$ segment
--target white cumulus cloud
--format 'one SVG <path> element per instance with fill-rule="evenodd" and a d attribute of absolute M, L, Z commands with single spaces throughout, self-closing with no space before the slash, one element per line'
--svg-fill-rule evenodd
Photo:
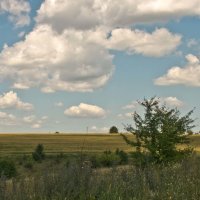
<path fill-rule="evenodd" d="M 36 116 L 34 115 L 29 115 L 31 116 L 26 116 L 23 118 L 23 122 L 28 123 L 32 123 L 36 118 Z"/>
<path fill-rule="evenodd" d="M 92 133 L 108 133 L 109 132 L 109 128 L 107 127 L 98 127 L 94 125 L 95 126 L 90 127 L 89 131 Z"/>
<path fill-rule="evenodd" d="M 30 19 L 29 14 L 30 10 L 31 10 L 29 2 L 25 0 L 1 0 L 0 3 L 0 14 L 5 13 L 7 14 L 8 13 L 9 20 L 14 23 L 18 27 L 22 26 L 27 25 L 30 23 Z"/>
<path fill-rule="evenodd" d="M 150 56 L 158 57 L 166 55 L 174 51 L 181 42 L 181 36 L 179 35 L 170 33 L 167 29 L 163 28 L 159 29 L 156 29 L 152 34 L 139 30 L 135 30 L 125 29 L 119 28 L 121 29 L 116 29 L 111 32 L 111 36 L 109 39 L 108 46 L 112 49 L 124 51 L 126 51 L 131 54 L 137 53 L 145 55 Z"/>
<path fill-rule="evenodd" d="M 31 128 L 36 129 L 41 128 L 41 124 L 39 123 L 35 123 L 37 124 L 33 124 L 31 127 Z"/>
<path fill-rule="evenodd" d="M 0 112 L 0 124 L 4 126 L 4 125 L 8 126 L 12 125 L 16 125 L 17 124 L 17 120 L 15 116 L 11 114 L 9 114 L 5 112 Z"/>
<path fill-rule="evenodd" d="M 160 22 L 167 21 L 171 19 L 178 19 L 185 16 L 200 16 L 200 4 L 199 0 L 190 0 L 192 1 L 184 0 L 180 1 L 168 0 L 162 1 L 164 0 L 123 0 L 123 2 L 120 0 L 78 0 L 74 1 L 58 0 L 45 0 L 38 11 L 37 22 L 40 23 L 47 23 L 52 25 L 57 31 L 62 31 L 66 28 L 85 29 L 90 29 L 100 25 L 112 27 L 128 26 L 133 24 L 144 23 L 155 23 Z"/>
<path fill-rule="evenodd" d="M 23 89 L 27 89 L 33 87 L 40 87 L 43 92 L 53 92 L 57 90 L 70 91 L 78 91 L 83 92 L 88 91 L 92 91 L 105 85 L 111 76 L 114 68 L 112 61 L 113 56 L 110 55 L 107 49 L 89 40 L 90 32 L 78 32 L 71 30 L 67 30 L 62 34 L 60 35 L 53 31 L 49 25 L 43 25 L 42 26 L 36 27 L 30 34 L 26 35 L 25 40 L 15 44 L 11 47 L 4 48 L 0 55 L 0 71 L 1 79 L 8 78 L 12 80 L 14 88 Z"/>
<path fill-rule="evenodd" d="M 31 110 L 33 109 L 33 105 L 29 103 L 21 101 L 19 97 L 18 98 L 17 93 L 15 93 L 12 91 L 5 93 L 2 95 L 0 95 L 0 107 L 1 109 L 10 108 L 15 108 L 23 110 Z"/>
<path fill-rule="evenodd" d="M 64 105 L 63 102 L 56 102 L 54 105 L 57 107 L 62 107 Z"/>
<path fill-rule="evenodd" d="M 64 111 L 64 114 L 71 117 L 84 118 L 100 118 L 105 117 L 106 113 L 106 111 L 102 108 L 98 106 L 94 105 L 87 104 L 83 103 L 81 103 L 77 106 L 72 106 Z"/>
<path fill-rule="evenodd" d="M 137 101 L 132 101 L 131 103 L 126 105 L 121 108 L 123 109 L 136 109 L 138 106 L 139 105 Z"/>
<path fill-rule="evenodd" d="M 187 64 L 183 67 L 175 66 L 168 70 L 168 72 L 164 75 L 156 79 L 155 79 L 154 83 L 157 85 L 175 85 L 179 84 L 189 86 L 193 86 L 200 87 L 200 62 L 199 58 L 191 54 L 190 54 L 186 56 L 187 62 Z"/>
<path fill-rule="evenodd" d="M 164 98 L 160 98 L 162 99 L 160 100 L 169 106 L 181 107 L 185 104 L 183 102 L 176 97 L 166 97 Z"/>
<path fill-rule="evenodd" d="M 133 118 L 133 112 L 129 112 L 125 113 L 121 113 L 116 116 L 121 119 L 129 118 Z"/>

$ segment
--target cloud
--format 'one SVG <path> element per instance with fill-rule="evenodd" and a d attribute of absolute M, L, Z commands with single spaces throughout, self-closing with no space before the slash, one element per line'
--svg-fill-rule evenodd
<path fill-rule="evenodd" d="M 64 105 L 63 102 L 56 102 L 55 105 L 57 107 L 62 107 Z"/>
<path fill-rule="evenodd" d="M 33 123 L 31 122 L 35 121 L 36 117 L 35 115 L 29 115 L 31 116 L 26 116 L 23 118 L 23 122 L 28 123 Z"/>
<path fill-rule="evenodd" d="M 81 103 L 77 106 L 73 106 L 69 108 L 64 111 L 64 114 L 70 117 L 85 118 L 100 118 L 105 117 L 106 113 L 106 111 L 102 108 L 95 105 L 91 105 L 83 103 Z"/>
<path fill-rule="evenodd" d="M 12 126 L 17 124 L 17 120 L 15 116 L 14 115 L 3 112 L 0 112 L 0 124 L 3 126 Z"/>
<path fill-rule="evenodd" d="M 38 88 L 45 93 L 52 93 L 56 91 L 85 92 L 91 92 L 106 85 L 110 79 L 114 71 L 113 56 L 109 50 L 127 51 L 130 54 L 140 54 L 147 56 L 159 57 L 169 54 L 175 50 L 181 42 L 181 36 L 171 32 L 164 28 L 157 29 L 150 33 L 137 29 L 133 30 L 129 28 L 131 25 L 139 23 L 153 23 L 166 20 L 179 18 L 183 16 L 199 15 L 200 6 L 197 0 L 189 2 L 184 0 L 180 3 L 171 1 L 164 2 L 160 0 L 155 1 L 151 0 L 138 0 L 134 1 L 126 0 L 122 3 L 118 0 L 113 1 L 107 0 L 103 1 L 99 0 L 78 0 L 74 1 L 56 0 L 45 0 L 37 12 L 36 24 L 32 31 L 24 36 L 22 31 L 23 40 L 10 46 L 5 45 L 0 55 L 0 82 L 7 80 L 12 84 L 11 88 L 23 89 Z M 16 11 L 11 13 L 21 13 L 25 15 L 29 12 L 30 6 L 25 0 L 3 0 L 4 9 L 8 2 L 18 2 L 21 6 L 19 9 L 16 5 Z"/>
<path fill-rule="evenodd" d="M 120 28 L 121 29 L 116 29 L 111 32 L 111 36 L 109 39 L 108 46 L 112 49 L 123 51 L 127 51 L 128 53 L 132 54 L 136 53 L 141 54 L 148 56 L 160 57 L 168 54 L 175 50 L 178 45 L 180 44 L 181 40 L 181 36 L 179 35 L 170 33 L 167 29 L 163 28 L 159 29 L 156 29 L 152 34 L 139 30 L 124 29 Z"/>
<path fill-rule="evenodd" d="M 161 98 L 161 101 L 166 104 L 170 106 L 181 107 L 185 104 L 184 103 L 176 97 L 164 97 L 166 98 Z"/>
<path fill-rule="evenodd" d="M 17 93 L 15 93 L 12 91 L 5 93 L 2 95 L 0 95 L 0 107 L 1 109 L 12 108 L 16 108 L 21 110 L 25 110 L 30 111 L 28 110 L 33 110 L 33 105 L 29 103 L 24 102 L 23 103 L 17 95 Z"/>
<path fill-rule="evenodd" d="M 94 5 L 95 1 L 85 0 L 67 1 L 63 0 L 59 1 L 46 0 L 41 6 L 39 10 L 38 11 L 38 15 L 36 19 L 37 22 L 40 23 L 45 24 L 43 23 L 51 24 L 55 30 L 61 31 L 67 28 L 89 29 L 99 24 L 99 21 L 98 16 L 96 16 Z"/>
<path fill-rule="evenodd" d="M 95 126 L 90 127 L 90 132 L 92 133 L 96 132 L 94 133 L 108 133 L 109 132 L 109 128 L 108 127 L 104 127 L 100 128 L 94 125 Z"/>
<path fill-rule="evenodd" d="M 95 126 L 93 126 L 90 128 L 93 133 L 93 131 L 96 132 L 98 128 Z"/>
<path fill-rule="evenodd" d="M 23 31 L 19 33 L 18 36 L 19 38 L 23 38 L 26 33 L 24 32 L 26 31 Z"/>
<path fill-rule="evenodd" d="M 133 118 L 133 112 L 129 112 L 125 113 L 121 114 L 123 113 L 121 113 L 117 115 L 117 117 L 122 119 L 127 118 Z"/>
<path fill-rule="evenodd" d="M 16 26 L 19 27 L 26 25 L 29 25 L 30 21 L 29 13 L 30 11 L 30 5 L 28 1 L 24 0 L 1 0 L 0 3 L 0 14 L 8 13 L 9 20 L 14 23 L 15 23 Z"/>
<path fill-rule="evenodd" d="M 36 129 L 41 128 L 41 124 L 39 123 L 35 123 L 37 124 L 33 124 L 31 127 L 31 128 Z"/>
<path fill-rule="evenodd" d="M 183 67 L 175 66 L 168 70 L 168 72 L 164 75 L 156 79 L 155 79 L 154 83 L 157 85 L 178 85 L 176 84 L 190 86 L 200 87 L 200 62 L 199 58 L 191 54 L 190 54 L 186 56 L 187 62 L 187 64 Z"/>
<path fill-rule="evenodd" d="M 113 56 L 109 53 L 109 49 L 122 50 L 127 51 L 130 53 L 139 53 L 150 56 L 162 56 L 171 52 L 180 44 L 181 37 L 175 34 L 171 34 L 167 29 L 157 29 L 152 34 L 137 30 L 133 31 L 129 29 L 116 29 L 112 31 L 111 37 L 107 38 L 108 30 L 103 28 L 85 31 L 65 30 L 62 34 L 58 34 L 49 25 L 39 25 L 31 32 L 25 36 L 25 40 L 17 43 L 10 47 L 6 46 L 4 48 L 0 54 L 0 73 L 2 81 L 5 79 L 9 80 L 13 83 L 12 87 L 19 89 L 28 89 L 34 87 L 39 87 L 42 92 L 49 93 L 57 91 L 67 91 L 90 92 L 105 85 L 113 74 L 114 66 L 112 63 Z M 123 39 L 120 35 L 124 35 Z"/>
<path fill-rule="evenodd" d="M 46 121 L 48 118 L 48 116 L 42 116 L 41 118 L 37 119 L 38 118 L 34 115 L 29 115 L 31 116 L 26 116 L 23 118 L 23 122 L 29 124 L 31 124 L 31 128 L 38 128 L 42 127 L 42 126 Z"/>
<path fill-rule="evenodd" d="M 199 41 L 195 39 L 191 38 L 193 39 L 191 39 L 187 42 L 187 46 L 190 48 L 198 45 L 199 43 Z"/>
<path fill-rule="evenodd" d="M 80 30 L 90 29 L 96 27 L 100 25 L 112 27 L 128 26 L 135 24 L 154 23 L 167 21 L 171 19 L 178 19 L 185 16 L 199 16 L 200 11 L 200 7 L 199 0 L 195 0 L 187 1 L 189 0 L 176 1 L 170 0 L 166 1 L 160 0 L 136 0 L 132 1 L 128 0 L 124 0 L 123 3 L 119 0 L 112 1 L 108 0 L 92 0 L 78 0 L 74 1 L 58 0 L 45 0 L 38 11 L 38 14 L 36 19 L 37 23 L 46 23 L 51 24 L 52 27 L 60 32 L 67 28 L 82 29 Z"/>
<path fill-rule="evenodd" d="M 26 89 L 33 87 L 40 87 L 42 91 L 47 93 L 59 90 L 66 91 L 75 91 L 84 92 L 92 91 L 105 85 L 112 75 L 114 68 L 112 61 L 113 56 L 109 54 L 108 50 L 100 45 L 88 40 L 88 39 L 91 34 L 90 32 L 79 32 L 72 30 L 67 30 L 61 35 L 52 30 L 50 26 L 46 25 L 42 25 L 37 27 L 30 33 L 26 35 L 25 40 L 17 43 L 10 47 L 5 47 L 0 54 L 0 74 L 2 78 L 4 77 L 13 81 L 13 88 Z"/>
<path fill-rule="evenodd" d="M 132 101 L 131 103 L 126 105 L 127 106 L 122 107 L 122 109 L 134 109 L 138 106 L 138 102 L 136 101 Z"/>
<path fill-rule="evenodd" d="M 48 116 L 42 116 L 41 120 L 44 122 L 44 121 L 48 119 Z"/>

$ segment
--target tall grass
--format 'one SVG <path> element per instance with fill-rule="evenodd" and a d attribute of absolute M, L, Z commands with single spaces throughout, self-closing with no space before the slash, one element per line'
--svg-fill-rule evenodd
<path fill-rule="evenodd" d="M 21 179 L 6 180 L 5 177 L 1 177 L 0 184 L 0 199 L 3 200 L 70 200 L 147 200 L 195 200 L 200 199 L 200 159 L 197 157 L 191 157 L 179 163 L 168 165 L 169 166 L 152 165 L 142 168 L 132 166 L 109 168 L 92 169 L 89 162 L 85 162 L 83 158 L 64 167 L 58 170 L 46 170 L 42 172 L 42 175 L 38 175 Z"/>

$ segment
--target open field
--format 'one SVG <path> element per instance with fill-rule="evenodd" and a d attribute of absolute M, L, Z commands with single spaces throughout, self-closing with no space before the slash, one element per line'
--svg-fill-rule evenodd
<path fill-rule="evenodd" d="M 44 144 L 45 152 L 50 154 L 59 153 L 74 153 L 81 152 L 98 153 L 107 150 L 115 151 L 117 148 L 129 152 L 133 148 L 126 144 L 120 134 L 56 134 L 0 134 L 0 155 L 24 154 L 29 154 L 34 151 L 34 148 L 39 144 Z M 191 145 L 196 148 L 194 149 L 200 152 L 200 136 L 191 136 Z M 131 135 L 128 137 L 132 137 Z"/>
<path fill-rule="evenodd" d="M 39 144 L 44 144 L 45 152 L 50 154 L 57 153 L 75 153 L 83 151 L 84 152 L 96 153 L 101 152 L 108 150 L 114 151 L 118 148 L 125 151 L 130 151 L 132 148 L 128 146 L 119 134 L 74 134 L 16 134 L 0 134 L 0 155 L 21 154 L 28 154 L 34 151 L 34 148 Z"/>

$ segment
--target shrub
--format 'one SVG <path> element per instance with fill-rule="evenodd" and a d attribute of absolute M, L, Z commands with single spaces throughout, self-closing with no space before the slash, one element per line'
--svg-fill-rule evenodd
<path fill-rule="evenodd" d="M 109 133 L 118 133 L 118 128 L 116 126 L 112 126 L 109 131 Z"/>
<path fill-rule="evenodd" d="M 120 163 L 118 164 L 127 164 L 128 162 L 128 154 L 122 150 L 116 149 L 116 150 L 115 154 L 119 156 L 120 160 Z"/>
<path fill-rule="evenodd" d="M 147 152 L 152 157 L 154 162 L 159 163 L 172 161 L 177 158 L 177 155 L 184 155 L 185 150 L 177 150 L 176 147 L 179 144 L 188 144 L 189 139 L 185 133 L 191 130 L 195 126 L 191 125 L 195 121 L 189 117 L 193 114 L 193 109 L 184 116 L 180 117 L 180 112 L 176 109 L 169 109 L 164 105 L 160 105 L 158 100 L 154 97 L 149 100 L 145 99 L 141 102 L 138 103 L 144 107 L 144 117 L 140 116 L 136 111 L 133 116 L 135 124 L 135 128 L 129 124 L 126 128 L 127 131 L 132 133 L 135 137 L 137 141 L 131 141 L 124 135 L 122 135 L 128 144 L 132 145 L 132 146 L 136 147 L 137 152 L 142 153 L 142 150 Z"/>
<path fill-rule="evenodd" d="M 32 154 L 33 159 L 36 161 L 40 162 L 45 159 L 45 157 L 44 148 L 42 144 L 38 144 L 35 150 Z"/>
<path fill-rule="evenodd" d="M 14 162 L 2 160 L 1 162 L 0 160 L 0 174 L 1 176 L 5 176 L 7 178 L 11 178 L 16 176 L 17 174 L 17 172 Z"/>
<path fill-rule="evenodd" d="M 94 155 L 90 157 L 91 167 L 93 168 L 97 168 L 101 166 L 101 163 L 99 157 L 95 155 Z"/>
<path fill-rule="evenodd" d="M 116 165 L 120 163 L 120 157 L 117 155 L 109 151 L 105 151 L 99 158 L 99 162 L 100 162 L 102 166 L 106 167 L 110 167 L 114 165 Z"/>

